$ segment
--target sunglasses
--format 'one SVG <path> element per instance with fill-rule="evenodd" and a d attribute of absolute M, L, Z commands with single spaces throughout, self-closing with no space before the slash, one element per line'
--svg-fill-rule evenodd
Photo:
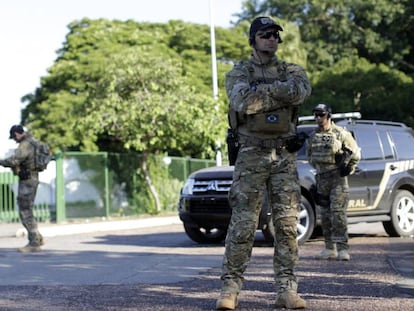
<path fill-rule="evenodd" d="M 326 116 L 326 113 L 320 112 L 322 113 L 316 113 L 314 114 L 315 118 L 322 118 Z"/>
<path fill-rule="evenodd" d="M 275 39 L 279 39 L 279 35 L 278 31 L 272 30 L 273 31 L 268 31 L 261 33 L 257 34 L 258 37 L 262 39 L 269 39 L 273 36 Z"/>

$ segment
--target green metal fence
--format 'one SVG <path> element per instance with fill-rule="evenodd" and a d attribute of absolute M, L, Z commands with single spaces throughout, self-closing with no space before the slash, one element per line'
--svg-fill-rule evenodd
<path fill-rule="evenodd" d="M 216 165 L 215 161 L 210 160 L 196 159 L 192 158 L 172 157 L 164 157 L 163 160 L 168 165 L 169 177 L 175 178 L 183 182 L 187 179 L 188 175 L 193 172 L 200 169 L 210 167 Z"/>
<path fill-rule="evenodd" d="M 4 172 L 6 173 L 0 173 L 0 221 L 5 222 L 9 222 L 18 221 L 19 217 L 15 207 L 16 205 L 16 200 L 15 193 L 13 190 L 13 186 L 18 184 L 17 183 L 18 178 L 11 173 Z"/>
<path fill-rule="evenodd" d="M 19 222 L 19 217 L 17 205 L 17 197 L 18 177 L 13 175 L 11 172 L 2 172 L 0 175 L 0 222 Z M 39 221 L 49 221 L 51 218 L 51 211 L 53 211 L 53 204 L 48 204 L 37 197 L 35 203 L 34 210 L 34 214 Z M 43 183 L 39 183 L 38 194 L 42 195 L 45 192 L 50 195 L 54 195 L 50 192 L 49 186 Z"/>
<path fill-rule="evenodd" d="M 35 215 L 40 222 L 52 221 L 60 222 L 76 218 L 103 218 L 138 215 L 146 210 L 148 190 L 145 186 L 144 179 L 140 170 L 142 159 L 141 155 L 132 153 L 120 154 L 101 152 L 92 153 L 68 152 L 55 155 L 55 160 L 50 164 L 46 172 L 40 172 L 40 182 L 36 198 L 34 210 Z M 179 195 L 179 190 L 190 173 L 199 169 L 214 166 L 216 161 L 188 158 L 163 156 L 151 158 L 150 175 L 160 195 L 164 206 L 167 210 L 175 209 Z M 18 178 L 11 173 L 0 173 L 0 222 L 19 222 L 18 210 L 16 198 Z"/>

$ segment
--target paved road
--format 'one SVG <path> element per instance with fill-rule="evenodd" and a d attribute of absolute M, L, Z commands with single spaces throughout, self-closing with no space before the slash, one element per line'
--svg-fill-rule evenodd
<path fill-rule="evenodd" d="M 3 267 L 8 267 L 1 272 L 0 286 L 15 285 L 87 285 L 173 283 L 195 278 L 198 274 L 218 265 L 222 255 L 222 247 L 200 247 L 186 238 L 181 225 L 173 224 L 168 226 L 105 232 L 86 232 L 82 234 L 78 234 L 51 236 L 45 238 L 46 242 L 41 253 L 21 254 L 16 252 L 16 248 L 25 244 L 26 240 L 22 238 L 10 238 L 0 239 L 0 246 L 2 250 Z"/>
<path fill-rule="evenodd" d="M 25 243 L 25 238 L 12 236 L 18 228 L 7 225 L 3 226 L 0 235 L 0 246 L 2 250 L 0 257 L 0 310 L 54 310 L 213 310 L 220 286 L 219 277 L 223 245 L 201 246 L 190 241 L 184 233 L 181 224 L 174 218 L 157 218 L 150 221 L 130 222 L 59 226 L 42 226 L 47 242 L 42 253 L 34 254 L 20 254 L 14 250 Z M 322 246 L 322 240 L 313 240 L 300 248 L 301 258 L 298 270 L 300 294 L 308 301 L 308 310 L 414 310 L 414 268 L 414 243 L 412 239 L 389 239 L 378 226 L 365 224 L 362 230 L 369 234 L 362 234 L 360 227 L 350 226 L 352 258 L 351 262 L 321 261 L 315 258 Z M 252 259 L 246 274 L 245 286 L 240 296 L 240 310 L 272 310 L 274 299 L 271 261 L 272 249 L 258 235 Z"/>

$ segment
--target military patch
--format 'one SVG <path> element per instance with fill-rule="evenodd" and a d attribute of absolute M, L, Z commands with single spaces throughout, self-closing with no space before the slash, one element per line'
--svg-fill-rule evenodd
<path fill-rule="evenodd" d="M 276 112 L 261 113 L 252 115 L 247 115 L 247 129 L 252 132 L 261 132 L 267 134 L 281 135 L 285 134 L 289 132 L 290 118 L 290 113 L 288 109 L 280 110 Z"/>

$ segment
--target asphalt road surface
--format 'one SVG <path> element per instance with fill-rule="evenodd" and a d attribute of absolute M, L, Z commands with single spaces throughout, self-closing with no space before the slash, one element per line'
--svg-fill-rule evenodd
<path fill-rule="evenodd" d="M 19 254 L 15 249 L 25 244 L 25 238 L 0 237 L 0 310 L 5 311 L 31 310 L 35 311 L 86 310 L 214 310 L 221 284 L 219 279 L 221 262 L 224 249 L 223 245 L 199 245 L 189 240 L 180 224 L 166 226 L 103 232 L 91 232 L 80 234 L 48 237 L 43 252 L 32 254 Z M 324 245 L 322 239 L 315 239 L 300 247 L 300 261 L 298 269 L 299 293 L 307 302 L 307 310 L 385 310 L 414 311 L 414 289 L 404 285 L 406 281 L 414 279 L 414 271 L 409 263 L 414 262 L 414 239 L 392 239 L 387 237 L 380 226 L 363 224 L 350 226 L 351 262 L 320 261 L 316 257 Z M 273 310 L 275 298 L 272 265 L 272 247 L 264 241 L 258 232 L 251 262 L 245 274 L 245 285 L 239 297 L 240 304 L 237 310 Z"/>

